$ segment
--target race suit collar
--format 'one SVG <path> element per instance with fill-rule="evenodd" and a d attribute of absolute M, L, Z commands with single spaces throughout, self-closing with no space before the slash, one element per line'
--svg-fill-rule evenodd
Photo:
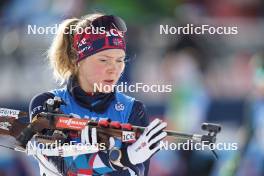
<path fill-rule="evenodd" d="M 97 113 L 102 113 L 106 111 L 106 110 L 114 99 L 115 99 L 115 91 L 110 93 L 94 93 L 91 97 L 90 93 L 86 93 L 80 86 L 78 82 L 78 80 L 76 76 L 71 76 L 68 81 L 67 85 L 67 89 L 70 94 L 79 105 Z"/>

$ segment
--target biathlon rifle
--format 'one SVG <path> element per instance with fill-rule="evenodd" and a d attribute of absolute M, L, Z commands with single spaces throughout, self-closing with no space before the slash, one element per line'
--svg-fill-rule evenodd
<path fill-rule="evenodd" d="M 92 128 L 97 128 L 98 143 L 104 143 L 109 145 L 109 137 L 114 137 L 119 139 L 123 142 L 127 143 L 131 143 L 135 142 L 144 131 L 145 127 L 137 126 L 132 125 L 128 123 L 123 124 L 119 122 L 115 121 L 111 121 L 107 119 L 102 119 L 98 121 L 93 120 L 85 118 L 76 118 L 71 115 L 64 114 L 58 113 L 59 107 L 63 104 L 65 104 L 64 101 L 57 97 L 53 99 L 49 99 L 44 103 L 44 108 L 48 112 L 42 112 L 36 115 L 33 119 L 31 123 L 26 123 L 22 122 L 21 118 L 28 118 L 28 113 L 17 110 L 2 108 L 0 108 L 0 135 L 11 136 L 17 140 L 13 147 L 1 145 L 3 147 L 14 149 L 17 147 L 21 148 L 26 148 L 27 143 L 31 140 L 34 135 L 36 141 L 43 143 L 53 143 L 59 141 L 57 140 L 63 141 L 67 139 L 67 136 L 62 132 L 69 131 L 73 131 L 80 135 L 81 131 L 84 127 L 88 125 L 90 130 Z M 191 140 L 194 142 L 198 142 L 210 145 L 215 143 L 217 134 L 221 131 L 221 126 L 217 124 L 209 123 L 202 123 L 201 129 L 208 132 L 207 134 L 190 134 L 169 130 L 164 129 L 163 131 L 167 132 L 167 135 L 179 139 L 187 140 Z M 57 132 L 51 136 L 43 135 L 43 130 L 53 130 Z M 217 159 L 217 156 L 214 150 L 213 152 Z"/>

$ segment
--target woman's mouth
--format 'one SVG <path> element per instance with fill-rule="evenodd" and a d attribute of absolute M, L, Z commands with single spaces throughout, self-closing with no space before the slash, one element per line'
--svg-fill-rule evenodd
<path fill-rule="evenodd" d="M 106 84 L 114 84 L 114 80 L 104 80 L 103 82 Z"/>

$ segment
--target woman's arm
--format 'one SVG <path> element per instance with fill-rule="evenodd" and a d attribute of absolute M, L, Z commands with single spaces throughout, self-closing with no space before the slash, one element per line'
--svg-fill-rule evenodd
<path fill-rule="evenodd" d="M 131 115 L 130 115 L 128 123 L 131 123 L 132 125 L 141 126 L 145 127 L 149 125 L 149 114 L 148 116 L 146 108 L 142 102 L 136 100 L 134 103 Z M 149 166 L 150 160 L 148 160 L 144 162 L 144 175 L 148 175 Z"/>
<path fill-rule="evenodd" d="M 109 162 L 109 159 L 107 153 L 101 152 L 97 152 L 99 153 L 89 154 L 79 155 L 77 159 L 73 159 L 73 157 L 64 157 L 66 158 L 54 156 L 46 157 L 51 163 L 55 165 L 59 172 L 66 174 L 69 170 L 74 169 L 74 166 L 78 166 L 79 165 L 83 162 L 88 161 L 85 163 L 87 163 L 86 167 L 81 170 L 80 170 L 76 172 L 85 173 L 92 173 L 93 175 L 106 173 L 108 172 L 112 172 L 113 170 Z M 31 119 L 36 115 L 41 112 L 44 112 L 43 106 L 45 102 L 46 101 L 50 98 L 54 98 L 53 94 L 49 92 L 48 92 L 37 95 L 31 101 L 29 111 L 31 115 Z M 52 131 L 48 130 L 47 131 L 43 132 L 48 135 L 52 135 Z"/>

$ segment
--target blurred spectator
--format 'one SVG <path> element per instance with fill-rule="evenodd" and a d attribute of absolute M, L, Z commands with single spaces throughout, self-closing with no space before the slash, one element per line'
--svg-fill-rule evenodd
<path fill-rule="evenodd" d="M 251 104 L 248 119 L 248 129 L 247 127 L 248 134 L 242 149 L 241 150 L 240 157 L 238 157 L 238 161 L 240 161 L 240 164 L 235 171 L 236 174 L 240 176 L 252 175 L 253 176 L 259 176 L 264 175 L 264 139 L 263 141 L 264 130 L 263 125 L 264 127 L 264 103 L 263 99 L 264 95 L 264 57 L 263 53 L 258 53 L 254 55 L 251 63 L 255 71 L 254 80 L 254 84 L 255 86 L 250 98 Z"/>
<path fill-rule="evenodd" d="M 194 41 L 190 38 L 184 37 L 175 45 L 169 47 L 162 62 L 162 69 L 164 73 L 164 79 L 173 84 L 173 90 L 168 101 L 167 111 L 165 116 L 167 121 L 169 122 L 169 128 L 190 133 L 196 132 L 200 130 L 201 124 L 205 120 L 207 108 L 209 101 L 203 83 L 203 74 L 207 65 L 206 58 L 203 54 L 203 50 L 195 43 L 200 41 Z M 209 173 L 212 163 L 212 157 L 198 153 L 189 151 L 168 152 L 170 156 L 169 158 L 166 150 L 164 152 L 156 156 L 154 161 L 158 163 L 164 159 L 164 163 L 175 163 L 171 165 L 164 165 L 163 170 L 171 171 L 169 175 L 185 176 L 190 175 L 206 175 Z M 159 172 L 161 170 L 155 170 L 155 173 Z M 197 165 L 198 161 L 202 165 Z"/>

